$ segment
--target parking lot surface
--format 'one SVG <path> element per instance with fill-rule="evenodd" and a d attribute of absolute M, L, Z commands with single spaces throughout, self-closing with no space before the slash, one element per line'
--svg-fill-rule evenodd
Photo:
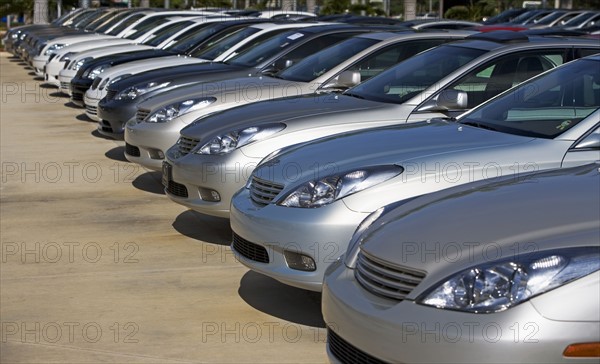
<path fill-rule="evenodd" d="M 0 122 L 1 151 L 0 220 L 1 261 L 0 268 L 0 316 L 1 324 L 0 363 L 68 362 L 73 363 L 118 362 L 297 363 L 325 362 L 325 328 L 320 309 L 320 295 L 286 286 L 251 271 L 236 262 L 229 248 L 231 233 L 228 220 L 199 215 L 171 202 L 163 195 L 159 173 L 147 171 L 123 158 L 124 143 L 102 138 L 96 131 L 97 124 L 86 119 L 83 109 L 76 108 L 53 88 L 45 88 L 20 61 L 0 52 L 1 91 Z"/>

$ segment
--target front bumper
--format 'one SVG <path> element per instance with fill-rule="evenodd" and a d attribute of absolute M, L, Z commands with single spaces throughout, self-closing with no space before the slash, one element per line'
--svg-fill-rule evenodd
<path fill-rule="evenodd" d="M 319 208 L 290 208 L 271 204 L 264 206 L 258 205 L 251 200 L 249 190 L 245 188 L 237 193 L 232 200 L 230 218 L 233 233 L 245 240 L 244 244 L 254 248 L 264 248 L 268 254 L 268 263 L 260 262 L 250 256 L 245 256 L 233 244 L 232 249 L 240 262 L 252 269 L 289 285 L 309 290 L 320 291 L 325 271 L 341 254 L 345 253 L 349 242 L 358 225 L 369 214 L 351 211 L 341 200 Z M 316 271 L 309 272 L 289 268 L 284 253 L 286 251 L 291 251 L 311 257 L 315 261 Z"/>
<path fill-rule="evenodd" d="M 354 271 L 349 269 L 342 263 L 327 276 L 323 285 L 322 304 L 323 317 L 328 326 L 328 354 L 332 362 L 347 362 L 339 359 L 345 355 L 370 356 L 382 363 L 480 363 L 487 362 L 518 363 L 597 362 L 597 358 L 567 358 L 562 355 L 565 348 L 572 343 L 598 341 L 598 322 L 574 322 L 549 320 L 541 315 L 530 301 L 501 312 L 490 314 L 474 314 L 423 306 L 409 300 L 397 301 L 373 295 L 361 287 L 354 278 Z"/>
<path fill-rule="evenodd" d="M 32 65 L 36 76 L 43 77 L 44 75 L 44 69 L 50 57 L 46 56 L 36 56 L 33 58 Z"/>
<path fill-rule="evenodd" d="M 237 150 L 224 156 L 202 156 L 191 153 L 176 160 L 169 157 L 170 150 L 166 154 L 166 162 L 172 166 L 172 178 L 165 190 L 166 194 L 171 200 L 204 214 L 228 218 L 231 200 L 235 192 L 243 187 L 261 158 L 250 158 Z M 220 197 L 220 201 L 215 202 L 202 199 L 201 190 L 206 191 L 216 191 Z"/>
<path fill-rule="evenodd" d="M 71 82 L 78 72 L 73 70 L 68 69 L 64 69 L 64 70 L 59 71 L 59 75 L 58 78 L 60 85 L 59 87 L 61 92 L 62 92 L 70 96 L 72 95 Z"/>
<path fill-rule="evenodd" d="M 85 78 L 74 77 L 71 81 L 71 102 L 80 107 L 84 107 L 84 96 L 86 91 L 92 86 L 93 80 Z"/>
<path fill-rule="evenodd" d="M 46 83 L 53 85 L 60 88 L 59 74 L 64 68 L 66 62 L 61 62 L 57 60 L 53 59 L 53 60 L 47 63 L 45 70 L 45 74 L 44 76 Z"/>
<path fill-rule="evenodd" d="M 104 94 L 101 90 L 89 88 L 84 95 L 85 114 L 92 120 L 100 123 L 101 119 L 98 115 L 98 106 L 99 102 L 104 95 Z"/>
<path fill-rule="evenodd" d="M 104 130 L 98 130 L 103 134 L 118 139 L 124 139 L 125 126 L 128 121 L 135 119 L 137 108 L 137 102 L 133 101 L 131 102 L 116 100 L 108 100 L 104 99 L 103 101 L 98 103 L 97 115 Z"/>
<path fill-rule="evenodd" d="M 180 118 L 176 118 L 166 123 L 148 123 L 144 122 L 138 123 L 132 122 L 128 122 L 125 128 L 125 135 L 126 149 L 125 156 L 129 161 L 137 163 L 147 168 L 158 171 L 162 170 L 162 163 L 167 150 L 173 146 L 177 141 L 179 137 L 181 129 L 188 124 L 182 123 Z"/>

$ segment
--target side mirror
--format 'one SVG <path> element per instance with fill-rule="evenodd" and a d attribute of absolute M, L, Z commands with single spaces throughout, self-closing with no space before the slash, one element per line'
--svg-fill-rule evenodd
<path fill-rule="evenodd" d="M 586 137 L 575 146 L 575 149 L 579 150 L 582 149 L 600 149 L 600 130 L 596 130 L 596 131 Z"/>
<path fill-rule="evenodd" d="M 450 89 L 446 89 L 439 93 L 438 96 L 428 101 L 421 106 L 417 111 L 438 111 L 461 110 L 467 109 L 468 103 L 468 96 L 466 92 L 462 91 L 454 90 Z"/>
<path fill-rule="evenodd" d="M 357 71 L 344 71 L 329 83 L 321 87 L 324 89 L 345 89 L 350 88 L 357 85 L 361 82 L 361 74 Z"/>

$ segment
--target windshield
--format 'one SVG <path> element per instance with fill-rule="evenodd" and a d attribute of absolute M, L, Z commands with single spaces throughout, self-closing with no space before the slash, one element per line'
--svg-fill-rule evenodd
<path fill-rule="evenodd" d="M 102 15 L 105 12 L 101 10 L 96 10 L 89 13 L 85 13 L 85 16 L 77 22 L 74 26 L 75 27 L 79 29 L 86 27 L 89 24 L 94 21 L 97 17 Z"/>
<path fill-rule="evenodd" d="M 213 60 L 232 47 L 256 33 L 260 31 L 260 29 L 252 27 L 246 27 L 241 29 L 233 28 L 233 33 L 227 34 L 225 36 L 217 37 L 214 42 L 209 42 L 204 46 L 197 49 L 190 53 L 190 56 L 208 60 Z"/>
<path fill-rule="evenodd" d="M 99 32 L 103 33 L 110 28 L 131 14 L 131 12 L 129 11 L 119 11 L 119 12 L 112 16 L 110 20 L 106 22 L 95 30 Z"/>
<path fill-rule="evenodd" d="M 268 39 L 262 43 L 243 52 L 230 59 L 228 63 L 244 67 L 254 67 L 265 60 L 269 59 L 280 52 L 284 49 L 294 45 L 304 40 L 308 33 L 301 30 L 293 30 Z"/>
<path fill-rule="evenodd" d="M 160 28 L 158 31 L 154 32 L 141 43 L 150 46 L 156 46 L 163 42 L 174 35 L 176 33 L 194 24 L 194 22 L 190 21 L 182 21 L 177 23 Z"/>
<path fill-rule="evenodd" d="M 308 82 L 318 77 L 332 69 L 334 67 L 369 47 L 379 42 L 378 40 L 365 38 L 350 38 L 304 59 L 303 61 L 284 70 L 277 75 L 280 78 L 291 81 Z"/>
<path fill-rule="evenodd" d="M 125 37 L 127 39 L 136 39 L 146 33 L 152 29 L 169 22 L 169 20 L 165 18 L 152 18 L 144 21 L 135 26 L 133 33 Z"/>
<path fill-rule="evenodd" d="M 134 14 L 129 17 L 108 33 L 110 35 L 117 35 L 134 23 L 145 16 L 147 14 Z"/>
<path fill-rule="evenodd" d="M 181 38 L 175 42 L 167 46 L 163 48 L 180 54 L 185 53 L 200 43 L 204 41 L 217 32 L 217 30 L 221 26 L 217 23 L 209 23 L 203 27 L 195 29 L 195 31 Z"/>
<path fill-rule="evenodd" d="M 374 101 L 401 104 L 423 91 L 462 66 L 485 53 L 485 50 L 476 49 L 450 45 L 445 45 L 423 52 L 404 61 L 357 86 L 346 91 L 347 94 Z"/>
<path fill-rule="evenodd" d="M 536 24 L 541 25 L 547 25 L 551 23 L 557 19 L 563 16 L 566 12 L 564 11 L 557 11 L 555 12 L 550 14 L 546 16 L 539 20 Z"/>
<path fill-rule="evenodd" d="M 87 31 L 91 31 L 98 27 L 105 22 L 110 19 L 110 14 L 108 14 L 114 12 L 110 10 L 105 10 L 105 11 L 101 13 L 98 17 L 87 25 L 84 29 Z"/>
<path fill-rule="evenodd" d="M 497 99 L 474 110 L 459 121 L 461 123 L 511 134 L 551 139 L 556 137 L 568 130 L 595 111 L 600 107 L 600 62 L 592 60 L 579 60 L 565 65 L 532 81 L 527 82 L 504 94 Z"/>

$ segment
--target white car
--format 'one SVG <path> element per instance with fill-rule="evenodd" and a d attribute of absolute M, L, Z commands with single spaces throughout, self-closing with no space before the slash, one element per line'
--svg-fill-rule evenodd
<path fill-rule="evenodd" d="M 49 58 L 56 51 L 70 45 L 88 41 L 101 41 L 105 39 L 116 39 L 114 38 L 128 39 L 134 42 L 142 42 L 147 38 L 151 30 L 156 30 L 166 24 L 164 18 L 176 16 L 184 17 L 195 16 L 214 15 L 216 14 L 205 12 L 177 11 L 175 12 L 149 12 L 132 14 L 129 18 L 116 22 L 112 28 L 116 32 L 111 32 L 109 27 L 108 34 L 102 34 L 95 33 L 85 34 L 80 34 L 56 38 L 47 42 L 38 55 L 34 56 L 32 62 L 36 73 L 39 77 L 43 75 L 43 69 Z M 135 19 L 138 18 L 131 24 L 123 29 L 117 27 L 119 23 L 126 24 L 127 19 Z"/>
<path fill-rule="evenodd" d="M 151 30 L 140 36 L 143 40 L 125 38 L 113 37 L 113 39 L 104 39 L 100 41 L 94 40 L 90 40 L 66 46 L 52 54 L 48 60 L 44 68 L 44 78 L 47 83 L 59 87 L 60 83 L 58 79 L 59 72 L 64 69 L 66 64 L 79 53 L 86 51 L 97 50 L 107 47 L 118 45 L 129 45 L 137 43 L 142 43 L 150 46 L 163 47 L 172 44 L 175 40 L 192 32 L 198 28 L 213 22 L 219 22 L 229 18 L 222 18 L 212 19 L 204 16 L 181 21 L 176 28 L 169 27 L 165 27 L 155 30 Z"/>
<path fill-rule="evenodd" d="M 101 121 L 97 114 L 97 109 L 99 101 L 106 96 L 108 85 L 127 76 L 155 69 L 171 67 L 187 64 L 210 62 L 222 62 L 239 53 L 269 38 L 286 30 L 312 26 L 316 23 L 292 23 L 287 24 L 265 23 L 254 24 L 238 30 L 233 34 L 209 47 L 189 56 L 172 56 L 135 61 L 113 67 L 101 74 L 102 81 L 94 84 L 86 93 L 84 97 L 84 103 L 86 107 L 86 115 L 93 120 Z"/>
<path fill-rule="evenodd" d="M 174 35 L 155 47 L 147 44 L 123 44 L 80 52 L 70 58 L 68 65 L 58 72 L 58 76 L 59 86 L 61 91 L 70 95 L 71 94 L 70 85 L 70 81 L 77 73 L 80 67 L 85 63 L 91 61 L 96 58 L 110 55 L 114 55 L 128 52 L 158 49 L 167 46 L 176 35 Z M 168 29 L 178 26 L 178 23 L 186 21 L 186 18 L 178 17 L 174 17 L 166 19 L 166 23 L 152 30 L 145 29 L 147 42 L 151 42 L 152 36 L 160 33 L 163 28 Z"/>

